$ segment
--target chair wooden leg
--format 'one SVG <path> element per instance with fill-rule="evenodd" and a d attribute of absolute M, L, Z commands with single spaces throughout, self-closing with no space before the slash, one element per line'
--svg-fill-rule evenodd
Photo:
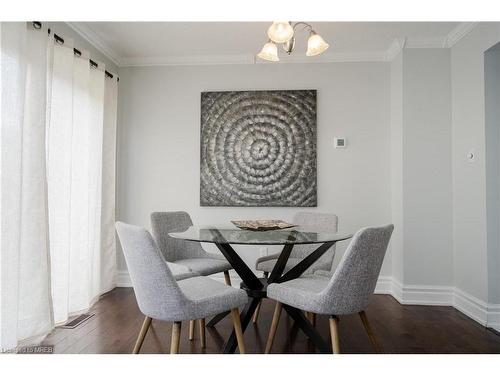
<path fill-rule="evenodd" d="M 339 339 L 338 326 L 337 317 L 333 316 L 329 318 L 329 320 L 331 339 L 332 347 L 334 355 L 335 354 L 340 354 L 340 348 Z"/>
<path fill-rule="evenodd" d="M 139 334 L 132 352 L 134 354 L 138 354 L 141 348 L 146 334 L 151 324 L 152 318 L 148 317 L 145 317 Z"/>
<path fill-rule="evenodd" d="M 230 286 L 232 285 L 231 282 L 229 271 L 223 271 L 226 285 Z"/>
<path fill-rule="evenodd" d="M 195 320 L 190 320 L 189 325 L 189 339 L 191 342 L 194 338 L 195 324 Z"/>
<path fill-rule="evenodd" d="M 240 354 L 245 354 L 246 351 L 244 342 L 243 335 L 240 318 L 239 310 L 236 308 L 231 310 L 231 313 L 235 332 L 239 350 Z"/>
<path fill-rule="evenodd" d="M 277 329 L 281 314 L 282 307 L 282 303 L 278 302 L 276 304 L 272 322 L 267 341 L 265 350 L 265 354 L 269 354 L 271 351 L 273 343 Z"/>
<path fill-rule="evenodd" d="M 205 318 L 201 318 L 203 319 L 199 319 L 200 340 L 202 350 L 203 349 L 206 348 L 206 344 L 205 325 Z"/>
<path fill-rule="evenodd" d="M 171 348 L 170 353 L 173 354 L 178 354 L 179 352 L 180 337 L 181 331 L 181 322 L 179 321 L 173 323 L 171 341 Z"/>
<path fill-rule="evenodd" d="M 255 324 L 257 323 L 260 311 L 262 302 L 262 299 L 261 299 L 258 304 L 254 313 L 252 321 L 254 325 Z"/>
<path fill-rule="evenodd" d="M 366 313 L 365 311 L 360 311 L 359 314 L 365 329 L 374 348 L 377 354 L 382 352 L 377 340 L 374 334 L 370 324 L 367 318 Z"/>

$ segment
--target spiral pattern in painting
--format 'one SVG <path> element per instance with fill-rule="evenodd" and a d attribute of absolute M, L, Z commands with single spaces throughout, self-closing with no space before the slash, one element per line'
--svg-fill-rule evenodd
<path fill-rule="evenodd" d="M 201 93 L 201 165 L 200 202 L 202 206 L 274 206 L 311 207 L 317 205 L 316 150 L 316 90 L 282 90 L 278 91 L 251 91 L 205 92 Z"/>

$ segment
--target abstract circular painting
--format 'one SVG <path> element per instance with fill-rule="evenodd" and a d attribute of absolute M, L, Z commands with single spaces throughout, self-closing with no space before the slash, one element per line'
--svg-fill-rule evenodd
<path fill-rule="evenodd" d="M 201 97 L 201 161 L 200 206 L 263 206 L 312 207 L 317 206 L 316 127 L 316 90 L 279 90 L 274 91 L 246 91 L 202 92 Z"/>

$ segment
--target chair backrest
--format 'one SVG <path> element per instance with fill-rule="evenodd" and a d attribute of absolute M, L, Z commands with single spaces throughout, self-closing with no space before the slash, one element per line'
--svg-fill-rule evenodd
<path fill-rule="evenodd" d="M 165 259 L 170 262 L 175 262 L 176 260 L 192 258 L 201 258 L 206 257 L 206 253 L 199 243 L 195 242 L 172 238 L 167 234 L 170 232 L 181 232 L 187 230 L 193 223 L 188 213 L 181 211 L 175 211 L 171 212 L 152 212 L 151 217 L 152 233 Z"/>
<path fill-rule="evenodd" d="M 327 287 L 322 293 L 325 298 L 325 302 L 333 306 L 336 314 L 349 314 L 361 311 L 368 305 L 375 288 L 382 264 L 394 227 L 395 226 L 391 224 L 386 226 L 366 228 L 360 229 L 354 236 L 335 271 Z"/>
<path fill-rule="evenodd" d="M 159 319 L 168 320 L 168 312 L 180 310 L 186 302 L 186 298 L 180 289 L 150 233 L 143 228 L 120 222 L 117 222 L 115 225 L 121 244 L 134 290 L 139 307 L 143 314 L 152 318 Z"/>
<path fill-rule="evenodd" d="M 338 227 L 338 217 L 333 214 L 306 212 L 299 212 L 294 215 L 292 222 L 295 224 L 299 225 L 302 230 L 306 230 L 331 233 L 337 233 Z M 290 256 L 296 258 L 304 258 L 315 250 L 319 245 L 295 245 Z M 319 262 L 323 261 L 332 262 L 335 254 L 335 244 L 319 259 Z"/>

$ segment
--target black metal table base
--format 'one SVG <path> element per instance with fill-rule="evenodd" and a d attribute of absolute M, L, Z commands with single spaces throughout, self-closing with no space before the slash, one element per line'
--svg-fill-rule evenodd
<path fill-rule="evenodd" d="M 226 311 L 215 316 L 209 321 L 206 324 L 207 327 L 213 327 L 224 318 L 228 315 L 229 315 L 230 311 Z"/>
<path fill-rule="evenodd" d="M 326 341 L 320 336 L 317 330 L 313 327 L 309 321 L 305 316 L 302 311 L 298 309 L 288 305 L 283 304 L 283 308 L 305 334 L 306 336 L 310 338 L 312 342 L 321 353 L 331 353 L 330 347 Z"/>
<path fill-rule="evenodd" d="M 241 288 L 245 290 L 249 296 L 249 300 L 240 314 L 241 326 L 244 333 L 261 299 L 266 297 L 266 292 L 268 283 L 281 283 L 299 277 L 336 242 L 325 242 L 309 255 L 283 275 L 286 264 L 293 248 L 293 243 L 286 244 L 275 265 L 268 280 L 258 278 L 254 273 L 244 262 L 230 245 L 225 240 L 221 234 L 217 229 L 213 229 L 214 234 L 221 240 L 216 245 L 237 273 L 242 278 Z M 294 322 L 314 344 L 319 351 L 323 353 L 331 352 L 330 347 L 311 324 L 300 310 L 288 305 L 283 305 L 284 309 Z M 237 345 L 236 336 L 234 330 L 223 348 L 223 353 L 234 353 Z M 207 326 L 212 327 L 225 317 L 230 312 L 225 312 L 215 316 L 208 322 Z M 293 241 L 293 231 L 291 232 L 289 241 Z"/>

